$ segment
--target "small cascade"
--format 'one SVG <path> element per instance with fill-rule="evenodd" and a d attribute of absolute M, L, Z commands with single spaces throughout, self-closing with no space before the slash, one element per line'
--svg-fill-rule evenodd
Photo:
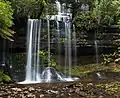
<path fill-rule="evenodd" d="M 74 64 L 72 65 L 76 65 L 77 63 L 77 46 L 76 33 L 75 25 L 73 23 L 73 30 L 72 34 L 73 38 L 73 44 L 74 56 Z"/>
<path fill-rule="evenodd" d="M 95 38 L 94 42 L 95 52 L 96 62 L 98 65 L 99 61 L 99 57 L 98 54 L 99 56 L 98 51 L 99 53 L 98 48 L 98 42 L 97 37 L 99 32 L 99 28 L 97 26 L 97 31 L 95 33 Z M 97 18 L 98 22 L 97 20 L 99 26 L 100 22 L 100 1 L 98 1 L 98 7 L 97 12 L 97 16 L 98 20 Z"/>
<path fill-rule="evenodd" d="M 72 49 L 71 44 L 71 31 L 70 27 L 71 29 L 71 24 L 69 23 L 67 24 L 68 28 L 67 26 L 68 30 L 68 65 L 69 73 L 68 71 L 70 79 L 71 77 L 71 71 L 72 63 L 71 60 L 72 62 L 72 57 L 71 52 L 72 54 L 71 47 Z"/>
<path fill-rule="evenodd" d="M 95 49 L 95 53 L 96 63 L 98 64 L 99 63 L 98 50 L 98 44 L 96 39 L 94 42 L 95 47 L 94 45 Z"/>
<path fill-rule="evenodd" d="M 42 61 L 39 53 L 41 49 L 41 31 L 42 25 L 41 27 L 42 20 L 34 19 L 28 19 L 28 28 L 27 45 L 27 58 L 26 73 L 26 77 L 24 82 L 18 82 L 22 84 L 33 83 L 38 83 L 49 82 L 66 81 L 74 81 L 78 79 L 79 78 L 73 77 L 71 75 L 71 71 L 73 63 L 72 62 L 72 54 L 74 54 L 74 60 L 76 57 L 76 50 L 77 52 L 76 45 L 76 39 L 75 28 L 72 23 L 71 21 L 72 17 L 71 13 L 66 13 L 63 10 L 65 10 L 65 4 L 64 4 L 61 6 L 60 2 L 56 1 L 56 6 L 59 14 L 50 16 L 51 15 L 46 15 L 47 27 L 47 46 L 48 60 L 47 58 L 48 63 L 47 67 L 43 65 L 40 65 Z M 60 59 L 61 45 L 60 38 L 61 40 L 60 23 L 60 22 L 64 24 L 64 27 L 61 29 L 64 29 L 64 33 L 65 33 L 64 37 L 65 41 L 64 40 L 65 54 L 65 68 L 64 72 L 68 74 L 67 75 L 63 73 L 59 72 L 56 71 L 55 68 L 51 67 L 50 62 L 51 64 L 51 37 L 50 24 L 51 20 L 56 22 L 57 26 L 56 25 L 57 35 L 57 40 L 58 46 L 57 44 L 58 54 L 58 59 Z M 72 52 L 72 47 L 74 51 L 74 53 L 72 53 Z M 73 29 L 72 31 L 72 27 L 73 25 Z M 60 65 L 60 62 L 59 64 L 56 65 Z M 63 14 L 62 12 L 63 12 L 65 13 Z M 61 10 L 62 8 L 62 11 Z"/>
<path fill-rule="evenodd" d="M 48 32 L 47 30 L 48 34 L 48 66 L 51 66 L 49 65 L 50 63 L 50 58 L 51 60 L 50 55 L 50 21 L 51 20 L 47 19 L 47 24 Z"/>
<path fill-rule="evenodd" d="M 56 28 L 57 34 L 57 43 L 58 55 L 58 65 L 60 65 L 61 53 L 61 43 L 60 30 L 60 25 L 59 21 L 56 21 L 57 25 L 57 30 Z"/>
<path fill-rule="evenodd" d="M 2 46 L 1 48 L 0 46 L 0 55 L 1 53 L 0 58 L 0 68 L 5 68 L 6 66 L 6 40 L 4 39 L 2 39 L 0 43 Z"/>
<path fill-rule="evenodd" d="M 58 13 L 58 15 L 61 14 L 61 6 L 60 2 L 56 1 L 56 5 Z"/>
<path fill-rule="evenodd" d="M 7 40 L 3 39 L 3 44 L 2 49 L 3 47 L 2 52 L 2 66 L 5 67 L 6 66 L 5 62 L 6 62 L 5 58 L 6 60 L 5 56 L 6 58 L 6 48 L 5 50 L 6 45 L 6 41 Z"/>

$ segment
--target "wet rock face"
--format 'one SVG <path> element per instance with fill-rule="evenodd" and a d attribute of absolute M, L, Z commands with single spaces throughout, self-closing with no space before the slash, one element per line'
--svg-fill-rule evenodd
<path fill-rule="evenodd" d="M 57 80 L 58 76 L 57 78 L 57 73 L 55 69 L 52 67 L 48 67 L 44 69 L 42 73 L 42 78 L 48 80 L 53 80 L 51 79 L 56 80 Z"/>

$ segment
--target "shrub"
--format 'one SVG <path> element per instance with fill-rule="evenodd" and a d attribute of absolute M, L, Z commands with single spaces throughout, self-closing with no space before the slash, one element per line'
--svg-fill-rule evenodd
<path fill-rule="evenodd" d="M 14 32 L 8 28 L 11 27 L 13 25 L 12 18 L 13 20 L 12 14 L 13 16 L 13 11 L 11 7 L 10 2 L 5 0 L 0 0 L 0 36 L 6 39 L 13 40 L 11 38 L 13 33 L 14 35 Z"/>
<path fill-rule="evenodd" d="M 2 72 L 4 71 L 0 71 L 0 82 L 11 82 L 12 81 L 10 77 L 7 75 Z"/>

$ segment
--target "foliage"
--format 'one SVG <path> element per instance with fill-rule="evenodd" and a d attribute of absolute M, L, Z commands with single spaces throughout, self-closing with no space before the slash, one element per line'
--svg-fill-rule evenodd
<path fill-rule="evenodd" d="M 16 70 L 17 69 L 19 71 L 18 69 L 24 69 L 26 62 L 26 54 L 24 53 L 15 53 L 17 54 L 13 54 L 12 57 L 12 62 L 15 69 Z M 40 66 L 44 66 L 45 67 L 49 66 L 56 67 L 56 63 L 55 59 L 52 58 L 52 55 L 50 55 L 50 59 L 51 57 L 49 64 L 48 63 L 48 52 L 44 51 L 46 50 L 42 50 L 39 52 L 40 60 Z M 16 65 L 17 65 L 17 66 L 16 67 Z"/>
<path fill-rule="evenodd" d="M 93 11 L 96 16 L 97 16 L 98 20 L 101 25 L 109 26 L 115 24 L 113 25 L 117 24 L 118 20 L 119 20 L 120 10 L 120 0 L 108 0 L 110 1 L 104 0 L 102 0 L 98 1 L 100 0 L 95 0 L 94 4 L 92 5 L 94 6 Z"/>
<path fill-rule="evenodd" d="M 49 63 L 48 61 L 48 52 L 44 51 L 46 50 L 41 50 L 39 53 L 41 62 L 43 62 L 39 65 L 46 67 L 48 66 L 55 67 L 56 67 L 56 62 L 52 57 L 52 55 L 50 55 L 50 59 L 51 58 Z"/>
<path fill-rule="evenodd" d="M 116 50 L 113 54 L 107 55 L 103 55 L 104 60 L 103 64 L 106 65 L 110 63 L 113 63 L 120 64 L 120 49 L 118 47 L 117 52 Z"/>
<path fill-rule="evenodd" d="M 12 62 L 12 65 L 14 69 L 12 70 L 17 71 L 15 70 L 19 71 L 19 69 L 24 69 L 24 67 L 26 63 L 26 54 L 24 53 L 14 53 L 16 54 L 12 54 L 10 59 L 12 60 L 9 62 Z M 16 67 L 16 65 L 17 65 L 17 66 Z"/>
<path fill-rule="evenodd" d="M 7 82 L 11 82 L 12 81 L 10 77 L 7 75 L 2 72 L 4 71 L 0 71 L 0 82 L 4 82 L 2 81 Z"/>
<path fill-rule="evenodd" d="M 11 30 L 8 28 L 11 27 L 13 25 L 12 18 L 13 20 L 12 14 L 13 16 L 13 11 L 11 7 L 10 2 L 2 0 L 0 0 L 0 36 L 6 39 L 8 39 L 12 41 L 11 37 L 13 36 L 11 35 L 15 33 Z"/>
<path fill-rule="evenodd" d="M 85 75 L 89 73 L 91 73 L 97 71 L 106 70 L 104 71 L 111 69 L 107 66 L 104 66 L 104 67 L 100 64 L 88 64 L 86 65 L 78 65 L 80 66 L 77 65 L 72 67 L 71 70 L 71 75 L 76 76 Z M 55 67 L 58 68 L 56 69 L 62 72 L 64 71 L 64 67 L 60 66 Z M 69 72 L 69 71 L 67 68 L 65 74 L 68 74 Z"/>
<path fill-rule="evenodd" d="M 92 11 L 88 12 L 90 11 L 82 11 L 80 12 L 78 11 L 73 20 L 73 21 L 77 28 L 79 28 L 79 31 L 88 31 L 92 29 L 96 29 L 97 25 L 96 26 L 97 22 L 96 17 L 94 13 Z"/>
<path fill-rule="evenodd" d="M 116 94 L 120 92 L 120 82 L 108 82 L 110 83 L 105 83 L 97 84 L 95 85 L 99 88 L 104 88 L 106 93 L 108 93 L 110 95 L 115 95 L 113 94 L 118 95 Z"/>
<path fill-rule="evenodd" d="M 32 18 L 40 18 L 40 17 L 43 13 L 44 11 L 45 13 L 45 9 L 47 4 L 50 0 L 10 0 L 12 4 L 12 8 L 14 9 L 14 17 L 18 18 L 19 17 L 26 17 L 30 16 Z"/>
<path fill-rule="evenodd" d="M 110 1 L 104 0 L 94 0 L 93 4 L 89 7 L 91 8 L 90 11 L 85 11 L 77 10 L 76 14 L 74 15 L 75 17 L 73 19 L 74 24 L 75 24 L 78 29 L 78 31 L 87 31 L 92 30 L 90 29 L 96 30 L 96 28 L 100 28 L 104 26 L 108 26 L 120 24 L 119 23 L 118 20 L 119 22 L 120 10 L 120 0 L 108 0 Z M 102 30 L 101 28 L 100 30 Z"/>

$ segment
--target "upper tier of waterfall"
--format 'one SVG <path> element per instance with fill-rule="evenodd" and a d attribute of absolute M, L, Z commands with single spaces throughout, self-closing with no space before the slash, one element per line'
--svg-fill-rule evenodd
<path fill-rule="evenodd" d="M 46 15 L 46 17 L 44 18 L 51 20 L 59 21 L 68 22 L 72 19 L 72 14 L 70 10 L 71 3 L 70 5 L 69 3 L 69 8 L 67 8 L 65 3 L 61 4 L 59 3 L 61 2 L 55 1 L 55 6 L 54 4 L 56 11 L 57 9 L 57 13 L 54 15 Z"/>

